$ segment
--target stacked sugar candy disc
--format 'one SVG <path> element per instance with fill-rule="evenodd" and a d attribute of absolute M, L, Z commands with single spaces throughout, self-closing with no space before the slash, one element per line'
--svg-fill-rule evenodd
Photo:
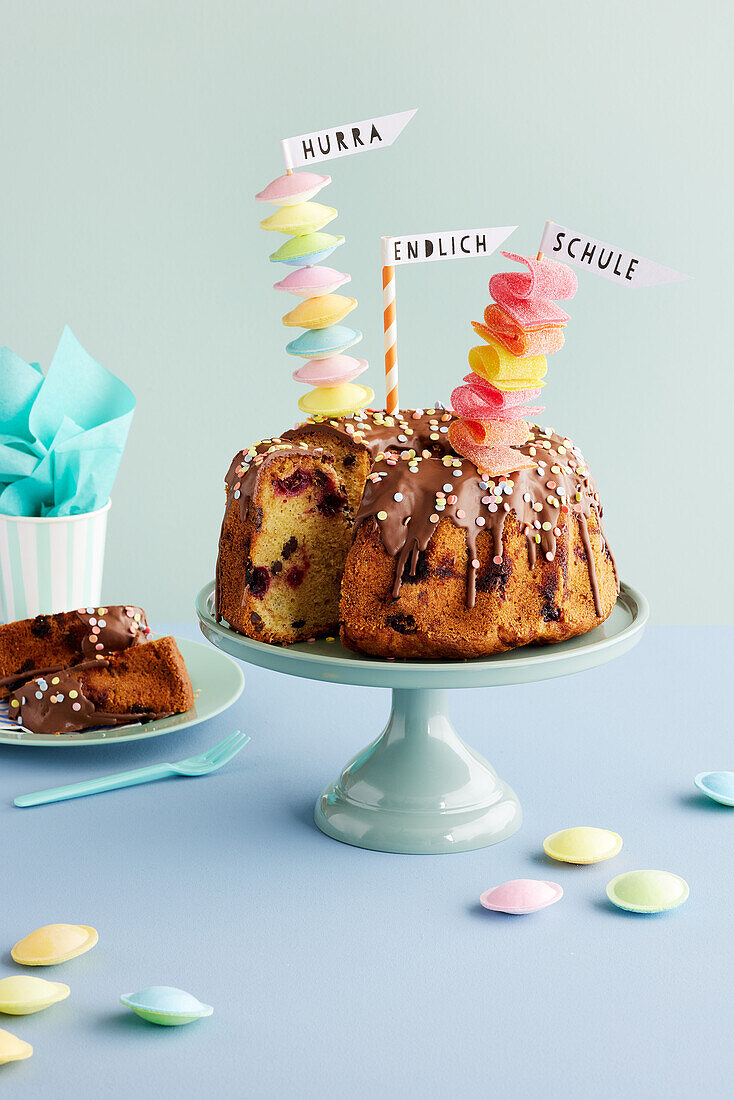
<path fill-rule="evenodd" d="M 546 355 L 558 350 L 564 342 L 563 329 L 569 318 L 554 300 L 571 298 L 576 292 L 576 276 L 570 268 L 553 260 L 529 257 L 503 252 L 504 257 L 524 265 L 528 271 L 495 274 L 490 280 L 489 289 L 494 302 L 485 309 L 484 323 L 473 322 L 473 328 L 485 343 L 470 350 L 469 357 L 471 372 L 464 380 L 466 384 L 454 390 L 451 398 L 454 411 L 462 419 L 451 424 L 449 434 L 453 448 L 492 477 L 535 466 L 533 459 L 516 449 L 532 437 L 526 418 L 536 418 L 544 407 L 527 405 L 539 396 L 547 369 Z"/>
<path fill-rule="evenodd" d="M 274 284 L 275 289 L 292 294 L 302 301 L 282 317 L 284 326 L 304 328 L 304 332 L 286 346 L 286 352 L 307 360 L 293 375 L 294 379 L 313 387 L 297 404 L 303 413 L 313 416 L 343 415 L 361 410 L 375 398 L 372 389 L 353 382 L 367 367 L 367 361 L 344 354 L 362 339 L 362 333 L 341 323 L 357 304 L 357 299 L 336 293 L 351 277 L 322 264 L 345 240 L 322 230 L 337 216 L 337 209 L 310 200 L 331 181 L 329 176 L 306 172 L 289 172 L 274 180 L 256 196 L 256 200 L 278 206 L 276 212 L 261 222 L 262 229 L 288 234 L 290 238 L 270 256 L 271 261 L 284 263 L 296 269 Z"/>

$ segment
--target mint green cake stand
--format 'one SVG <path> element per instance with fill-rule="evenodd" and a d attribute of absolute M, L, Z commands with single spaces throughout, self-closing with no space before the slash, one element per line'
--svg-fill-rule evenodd
<path fill-rule="evenodd" d="M 318 642 L 279 647 L 245 637 L 216 622 L 213 613 L 213 586 L 211 582 L 198 594 L 196 608 L 202 632 L 216 646 L 243 661 L 293 676 L 335 683 L 386 688 L 392 690 L 392 709 L 385 731 L 350 761 L 337 781 L 329 785 L 316 803 L 315 822 L 324 833 L 342 842 L 369 849 L 395 853 L 429 854 L 468 851 L 493 844 L 512 836 L 522 824 L 521 806 L 513 790 L 498 777 L 491 765 L 463 741 L 452 726 L 448 711 L 448 689 L 524 684 L 592 669 L 626 652 L 639 641 L 650 611 L 643 595 L 624 584 L 612 614 L 602 626 L 585 635 L 553 646 L 529 646 L 490 658 L 464 661 L 387 661 L 352 652 L 337 643 Z"/>

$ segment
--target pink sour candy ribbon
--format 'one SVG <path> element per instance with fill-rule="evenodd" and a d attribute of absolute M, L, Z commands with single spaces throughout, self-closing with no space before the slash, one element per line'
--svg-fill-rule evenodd
<path fill-rule="evenodd" d="M 538 355 L 549 355 L 559 350 L 564 344 L 563 326 L 559 324 L 549 325 L 525 330 L 505 312 L 502 307 L 494 304 L 487 307 L 485 314 L 486 324 L 472 322 L 473 329 L 483 340 L 495 339 L 514 355 L 521 358 Z"/>
<path fill-rule="evenodd" d="M 451 405 L 457 416 L 467 419 L 475 419 L 482 420 L 495 419 L 504 421 L 535 417 L 544 411 L 544 407 L 533 407 L 521 404 L 515 400 L 505 403 L 501 400 L 497 403 L 492 397 L 488 400 L 486 396 L 490 388 L 485 389 L 471 385 L 456 387 L 451 396 Z M 491 386 L 491 390 L 501 398 L 510 397 L 516 399 L 518 393 L 534 391 L 519 391 L 505 394 Z"/>
<path fill-rule="evenodd" d="M 492 447 L 503 446 L 520 446 L 528 441 L 530 434 L 528 424 L 521 420 L 509 421 L 503 421 L 496 419 L 483 420 L 477 419 L 467 419 L 457 422 L 462 425 L 460 438 L 464 439 L 468 438 L 475 445 Z M 449 438 L 451 439 L 451 428 L 455 422 L 450 427 Z"/>
<path fill-rule="evenodd" d="M 568 266 L 545 256 L 540 260 L 534 257 L 527 257 L 507 252 L 501 253 L 506 259 L 527 266 L 528 272 L 512 272 L 495 274 L 490 280 L 489 287 L 491 296 L 495 301 L 502 302 L 507 296 L 523 299 L 542 299 L 563 300 L 571 298 L 575 295 L 577 287 L 577 278 L 575 272 Z"/>
<path fill-rule="evenodd" d="M 520 451 L 505 445 L 489 446 L 477 444 L 470 433 L 465 427 L 467 421 L 454 421 L 449 426 L 449 438 L 454 451 L 471 461 L 481 471 L 493 477 L 537 466 L 536 462 Z"/>
<path fill-rule="evenodd" d="M 548 299 L 528 299 L 514 298 L 509 295 L 500 301 L 504 313 L 525 330 L 552 325 L 565 325 L 570 319 L 569 315 L 552 301 Z M 497 308 L 490 304 L 485 310 L 484 316 L 485 324 L 490 326 L 492 322 L 493 310 Z"/>
<path fill-rule="evenodd" d="M 499 389 L 474 372 L 470 372 L 462 380 L 474 389 L 479 391 L 486 402 L 491 404 L 498 409 L 520 404 L 533 400 L 539 396 L 541 392 L 540 388 L 521 389 L 508 392 Z"/>

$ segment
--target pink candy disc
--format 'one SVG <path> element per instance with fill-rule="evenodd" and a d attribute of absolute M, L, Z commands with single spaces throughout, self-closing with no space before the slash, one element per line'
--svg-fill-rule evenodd
<path fill-rule="evenodd" d="M 315 265 L 299 268 L 274 284 L 274 289 L 284 291 L 302 298 L 324 295 L 333 293 L 343 285 L 351 280 L 351 276 L 340 272 L 333 268 Z"/>
<path fill-rule="evenodd" d="M 292 172 L 278 177 L 272 181 L 260 192 L 255 196 L 256 201 L 269 203 L 278 206 L 284 206 L 293 205 L 310 200 L 325 186 L 332 181 L 330 176 L 307 172 Z"/>
<path fill-rule="evenodd" d="M 485 392 L 478 387 L 467 385 L 455 388 L 451 396 L 451 404 L 455 413 L 461 418 L 487 420 L 487 419 L 512 420 L 537 417 L 545 408 L 524 406 L 516 401 L 505 403 L 501 401 L 487 400 Z M 508 396 L 516 397 L 518 391 L 505 394 L 492 387 L 495 392 L 503 397 Z"/>
<path fill-rule="evenodd" d="M 293 373 L 294 380 L 313 386 L 333 386 L 352 381 L 368 368 L 368 363 L 365 359 L 355 358 L 344 354 L 331 356 L 325 359 L 309 360 Z"/>
<path fill-rule="evenodd" d="M 527 257 L 507 252 L 502 252 L 503 257 L 527 267 L 529 272 L 500 273 L 492 277 L 489 286 L 491 296 L 497 301 L 501 301 L 507 296 L 524 299 L 537 298 L 560 300 L 572 298 L 577 291 L 577 278 L 575 272 L 569 266 L 544 256 L 540 261 L 535 257 Z M 500 297 L 494 292 L 500 290 Z"/>
<path fill-rule="evenodd" d="M 522 915 L 536 912 L 558 901 L 563 895 L 563 889 L 558 883 L 542 880 L 520 879 L 506 882 L 484 892 L 479 898 L 483 907 L 489 910 L 516 915 Z"/>

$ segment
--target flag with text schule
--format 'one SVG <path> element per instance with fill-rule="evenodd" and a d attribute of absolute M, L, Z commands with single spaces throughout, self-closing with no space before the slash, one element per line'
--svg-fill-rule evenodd
<path fill-rule="evenodd" d="M 614 246 L 552 222 L 547 222 L 543 234 L 540 250 L 543 254 L 563 262 L 569 263 L 630 288 L 639 288 L 687 280 L 691 277 L 666 267 L 637 254 Z"/>

